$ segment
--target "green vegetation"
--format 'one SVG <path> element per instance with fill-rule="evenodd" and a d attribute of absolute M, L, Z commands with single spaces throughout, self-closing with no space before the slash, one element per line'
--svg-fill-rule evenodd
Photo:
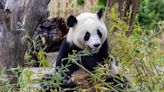
<path fill-rule="evenodd" d="M 161 21 L 164 21 L 164 0 L 140 0 L 140 3 L 138 13 L 136 17 L 136 22 L 139 22 L 140 26 L 147 30 L 149 30 L 154 29 L 158 27 L 158 23 Z M 105 7 L 107 2 L 107 0 L 98 0 L 98 4 L 102 7 Z"/>
<path fill-rule="evenodd" d="M 162 53 L 160 39 L 161 34 L 163 29 L 154 30 L 148 31 L 148 32 L 141 28 L 139 24 L 135 25 L 133 31 L 130 36 L 127 37 L 126 34 L 128 31 L 128 27 L 126 23 L 118 18 L 118 13 L 114 11 L 116 10 L 114 9 L 115 8 L 111 9 L 110 17 L 111 19 L 109 27 L 109 37 L 112 56 L 113 54 L 121 67 L 120 72 L 128 76 L 132 84 L 132 88 L 130 90 L 134 91 L 135 90 L 141 90 L 141 92 L 162 92 L 164 89 L 164 84 L 163 86 L 164 80 L 164 73 L 162 69 L 164 66 L 164 62 L 163 64 L 164 58 L 164 54 Z M 113 29 L 117 29 L 117 31 L 113 33 Z"/>
<path fill-rule="evenodd" d="M 85 2 L 84 0 L 77 0 L 77 4 L 81 6 L 84 6 Z"/>
<path fill-rule="evenodd" d="M 160 21 L 164 21 L 164 0 L 140 0 L 140 4 L 138 13 L 137 20 L 140 24 L 140 25 L 146 29 L 151 30 L 149 29 L 154 29 L 158 27 L 158 22 Z"/>
<path fill-rule="evenodd" d="M 105 7 L 107 2 L 107 0 L 98 0 L 98 4 L 102 7 Z"/>
<path fill-rule="evenodd" d="M 39 62 L 40 65 L 38 66 L 51 66 L 47 63 L 49 62 L 47 61 L 45 56 L 46 54 L 46 52 L 44 52 L 41 46 L 42 46 L 42 43 L 39 35 L 34 38 L 32 38 L 28 36 L 26 37 L 28 49 L 25 54 L 25 57 L 24 57 L 26 61 L 26 65 L 28 66 L 32 66 L 37 62 Z M 37 57 L 38 61 L 34 60 L 35 59 L 36 59 Z"/>

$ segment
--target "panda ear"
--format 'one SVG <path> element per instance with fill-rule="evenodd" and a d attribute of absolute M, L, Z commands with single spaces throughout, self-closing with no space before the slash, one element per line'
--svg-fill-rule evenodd
<path fill-rule="evenodd" d="M 100 20 L 103 14 L 104 10 L 103 8 L 102 8 L 98 11 L 97 15 Z"/>
<path fill-rule="evenodd" d="M 76 17 L 75 17 L 72 15 L 68 17 L 67 22 L 67 26 L 69 27 L 73 27 L 76 23 L 77 25 L 77 21 Z"/>

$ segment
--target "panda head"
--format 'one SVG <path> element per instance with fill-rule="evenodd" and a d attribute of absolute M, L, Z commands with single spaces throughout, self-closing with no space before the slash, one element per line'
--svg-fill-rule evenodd
<path fill-rule="evenodd" d="M 99 13 L 83 13 L 79 15 L 76 17 L 72 16 L 74 15 L 69 16 L 67 20 L 67 24 L 69 28 L 69 31 L 67 35 L 67 42 L 71 44 L 73 44 L 82 49 L 86 49 L 86 48 L 91 50 L 92 53 L 96 53 L 100 51 L 99 50 L 104 42 L 107 38 L 107 29 L 103 20 L 102 21 L 103 9 L 101 9 L 97 12 Z"/>

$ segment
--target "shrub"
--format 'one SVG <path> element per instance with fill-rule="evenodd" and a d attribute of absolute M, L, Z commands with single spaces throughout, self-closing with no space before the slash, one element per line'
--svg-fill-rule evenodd
<path fill-rule="evenodd" d="M 126 36 L 126 32 L 128 31 L 128 26 L 124 21 L 119 19 L 118 17 L 118 13 L 116 12 L 114 8 L 112 8 L 109 17 L 110 17 L 109 34 L 109 38 L 110 42 L 111 54 L 115 56 L 117 61 L 118 61 L 120 66 L 121 66 L 120 73 L 124 73 L 123 74 L 128 76 L 131 82 L 131 89 L 129 90 L 134 91 L 139 90 L 142 92 L 149 92 L 151 91 L 160 92 L 164 90 L 164 84 L 163 86 L 164 80 L 164 74 L 162 69 L 164 66 L 163 59 L 164 61 L 164 56 L 162 53 L 160 39 L 162 29 L 148 31 L 148 32 L 141 27 L 139 23 L 135 23 L 133 31 L 130 36 Z M 114 29 L 117 29 L 116 32 L 113 32 Z"/>
<path fill-rule="evenodd" d="M 151 30 L 149 29 L 153 29 L 157 27 L 159 21 L 163 21 L 164 19 L 164 6 L 163 8 L 164 4 L 164 0 L 154 0 L 156 1 L 152 0 L 141 0 L 140 3 L 139 9 L 138 13 L 137 20 L 140 24 L 142 26 L 146 29 Z"/>

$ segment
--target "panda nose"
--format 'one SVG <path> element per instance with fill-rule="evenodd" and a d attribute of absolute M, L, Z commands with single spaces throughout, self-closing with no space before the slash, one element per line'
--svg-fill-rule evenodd
<path fill-rule="evenodd" d="M 101 45 L 99 44 L 94 44 L 94 47 L 99 47 Z"/>

